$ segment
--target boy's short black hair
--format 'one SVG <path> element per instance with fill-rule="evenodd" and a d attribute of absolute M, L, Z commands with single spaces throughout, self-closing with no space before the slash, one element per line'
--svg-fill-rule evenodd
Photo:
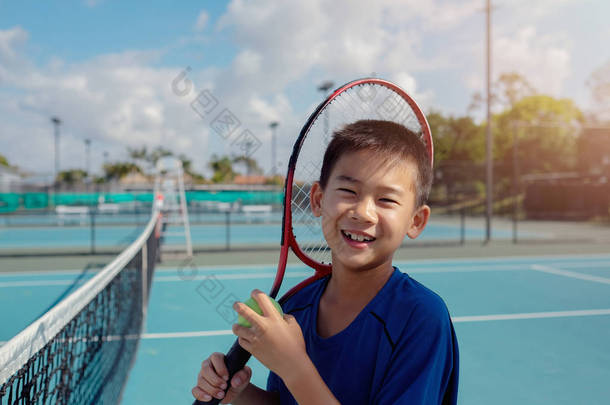
<path fill-rule="evenodd" d="M 332 170 L 339 159 L 344 154 L 366 150 L 374 152 L 381 158 L 389 162 L 404 162 L 411 161 L 417 166 L 416 186 L 416 206 L 420 207 L 426 203 L 432 185 L 432 170 L 428 153 L 425 144 L 416 133 L 395 122 L 378 120 L 360 120 L 335 131 L 325 153 L 319 181 L 323 190 L 326 186 Z"/>

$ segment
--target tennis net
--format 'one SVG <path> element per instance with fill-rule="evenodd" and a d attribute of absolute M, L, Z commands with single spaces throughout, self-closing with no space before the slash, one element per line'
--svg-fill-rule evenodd
<path fill-rule="evenodd" d="M 134 360 L 146 312 L 149 291 L 159 248 L 159 215 L 155 213 L 138 239 L 95 276 L 0 348 L 0 405 L 35 404 L 114 404 L 119 402 L 130 370 Z"/>

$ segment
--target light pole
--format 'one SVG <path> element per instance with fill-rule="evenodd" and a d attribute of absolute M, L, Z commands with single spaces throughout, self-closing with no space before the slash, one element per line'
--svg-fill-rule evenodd
<path fill-rule="evenodd" d="M 104 178 L 106 174 L 106 168 L 108 164 L 109 151 L 104 151 L 103 154 L 103 164 Z M 107 179 L 105 179 L 104 182 L 105 185 L 106 183 L 106 191 L 109 191 L 109 187 L 107 183 Z"/>
<path fill-rule="evenodd" d="M 54 138 L 55 142 L 54 145 L 55 151 L 54 149 L 55 161 L 55 169 L 53 182 L 55 191 L 57 191 L 58 185 L 58 178 L 60 162 L 59 147 L 59 141 L 60 133 L 59 128 L 62 122 L 58 117 L 55 116 L 50 118 L 54 126 Z"/>
<path fill-rule="evenodd" d="M 491 242 L 491 224 L 493 212 L 493 145 L 491 121 L 491 54 L 492 50 L 491 43 L 491 0 L 486 0 L 486 63 L 487 67 L 486 72 L 486 91 L 487 95 L 486 100 L 487 117 L 486 134 L 486 236 L 485 243 Z"/>
<path fill-rule="evenodd" d="M 334 84 L 332 81 L 327 80 L 320 84 L 317 89 L 323 94 L 323 98 L 327 96 L 329 90 L 333 88 Z M 327 142 L 328 142 L 329 124 L 329 114 L 328 109 L 325 109 L 324 114 L 324 135 Z"/>
<path fill-rule="evenodd" d="M 85 145 L 86 159 L 86 172 L 85 179 L 87 192 L 89 192 L 90 186 L 90 152 L 91 140 L 89 139 L 85 139 L 84 141 Z"/>
<path fill-rule="evenodd" d="M 272 131 L 272 142 L 271 146 L 272 164 L 272 176 L 275 176 L 277 174 L 276 157 L 276 129 L 279 124 L 277 121 L 272 121 L 269 125 Z"/>

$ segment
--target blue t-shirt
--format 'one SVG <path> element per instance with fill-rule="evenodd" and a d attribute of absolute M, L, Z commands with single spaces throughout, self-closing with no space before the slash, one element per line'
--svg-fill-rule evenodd
<path fill-rule="evenodd" d="M 304 336 L 307 352 L 322 378 L 340 403 L 352 405 L 361 404 L 407 404 L 411 405 L 456 404 L 458 381 L 458 348 L 456 336 L 445 304 L 439 296 L 395 267 L 393 274 L 379 292 L 344 330 L 326 339 L 320 337 L 317 332 L 317 317 L 320 298 L 327 285 L 329 277 L 316 281 L 297 293 L 283 305 L 284 312 L 292 314 L 299 323 Z M 282 404 L 297 404 L 280 377 L 271 371 L 267 383 L 267 391 L 279 391 Z"/>

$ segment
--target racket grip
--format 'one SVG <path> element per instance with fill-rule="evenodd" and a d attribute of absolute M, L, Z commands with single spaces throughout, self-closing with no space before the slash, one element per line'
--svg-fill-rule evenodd
<path fill-rule="evenodd" d="M 240 346 L 237 339 L 228 352 L 225 357 L 225 363 L 229 373 L 229 378 L 227 382 L 227 388 L 224 393 L 229 389 L 231 380 L 233 376 L 245 366 L 251 356 L 251 354 Z M 220 403 L 221 399 L 213 398 L 209 401 L 205 402 L 197 400 L 194 401 L 193 405 L 216 405 Z"/>

